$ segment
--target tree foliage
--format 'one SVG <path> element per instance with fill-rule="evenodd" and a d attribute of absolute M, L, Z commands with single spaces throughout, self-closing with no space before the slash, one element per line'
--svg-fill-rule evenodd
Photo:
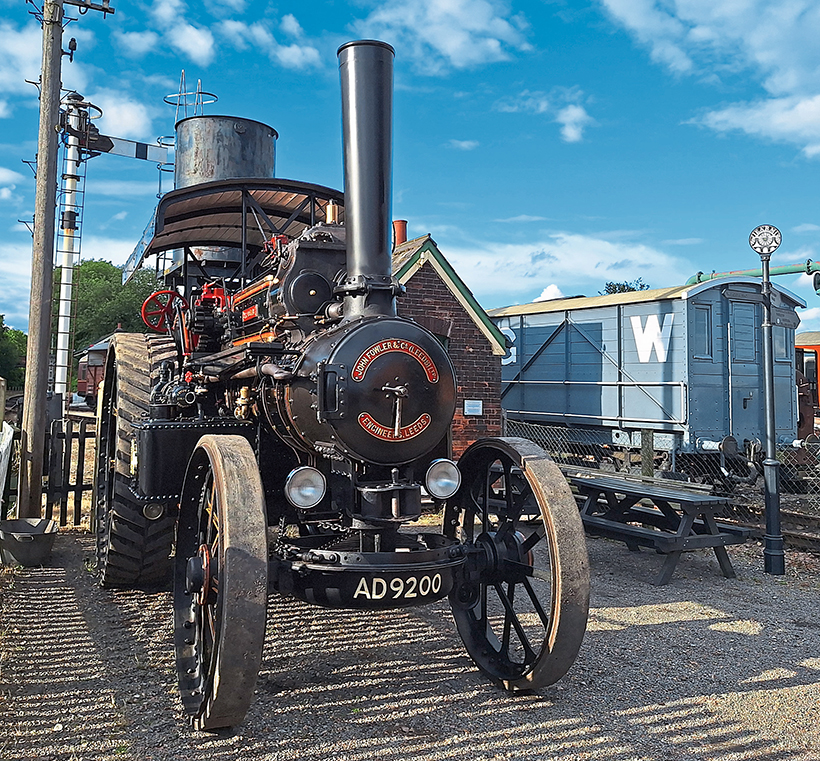
<path fill-rule="evenodd" d="M 640 277 L 632 281 L 622 281 L 624 282 L 608 281 L 605 285 L 604 290 L 599 292 L 600 295 L 606 295 L 620 293 L 648 290 L 651 287 L 643 281 Z"/>
<path fill-rule="evenodd" d="M 23 385 L 24 379 L 24 362 L 26 354 L 27 337 L 23 332 L 9 327 L 4 324 L 4 315 L 0 314 L 0 376 L 6 379 L 8 387 L 18 387 Z"/>
<path fill-rule="evenodd" d="M 75 269 L 73 280 L 76 290 L 76 310 L 74 316 L 75 350 L 80 350 L 110 334 L 120 325 L 125 332 L 148 332 L 141 318 L 140 311 L 143 301 L 157 288 L 153 273 L 149 270 L 139 270 L 127 284 L 122 285 L 122 269 L 104 260 L 85 260 Z M 61 270 L 55 271 L 54 294 L 55 304 L 59 296 Z"/>

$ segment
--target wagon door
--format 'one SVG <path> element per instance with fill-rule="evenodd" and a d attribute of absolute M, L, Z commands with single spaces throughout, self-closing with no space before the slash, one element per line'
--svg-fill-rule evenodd
<path fill-rule="evenodd" d="M 729 419 L 730 433 L 739 440 L 758 438 L 764 427 L 764 410 L 762 392 L 763 385 L 760 334 L 761 317 L 756 303 L 729 300 L 728 336 L 729 354 L 728 380 L 729 400 Z"/>

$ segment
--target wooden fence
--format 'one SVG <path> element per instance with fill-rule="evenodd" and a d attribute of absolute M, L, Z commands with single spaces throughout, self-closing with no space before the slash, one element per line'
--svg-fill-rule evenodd
<path fill-rule="evenodd" d="M 88 527 L 90 522 L 91 493 L 93 486 L 95 420 L 91 415 L 53 421 L 46 436 L 44 463 L 44 517 L 56 521 L 61 526 Z M 18 492 L 17 483 L 18 471 L 10 467 L 11 474 L 5 486 L 4 498 L 0 510 L 0 520 L 8 517 L 10 503 L 16 500 Z M 15 447 L 19 449 L 19 430 L 15 435 Z"/>

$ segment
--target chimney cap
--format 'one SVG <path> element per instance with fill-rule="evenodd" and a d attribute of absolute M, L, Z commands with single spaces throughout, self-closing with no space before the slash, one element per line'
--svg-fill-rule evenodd
<path fill-rule="evenodd" d="M 407 241 L 407 220 L 398 219 L 393 221 L 394 247 L 398 247 Z"/>

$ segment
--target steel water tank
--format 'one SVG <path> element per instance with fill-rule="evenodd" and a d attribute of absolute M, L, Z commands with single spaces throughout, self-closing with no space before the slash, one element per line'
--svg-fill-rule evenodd
<path fill-rule="evenodd" d="M 275 176 L 275 144 L 278 134 L 272 127 L 257 121 L 228 116 L 201 115 L 183 119 L 176 123 L 175 165 L 174 178 L 176 189 L 207 182 L 240 178 L 271 178 Z"/>

